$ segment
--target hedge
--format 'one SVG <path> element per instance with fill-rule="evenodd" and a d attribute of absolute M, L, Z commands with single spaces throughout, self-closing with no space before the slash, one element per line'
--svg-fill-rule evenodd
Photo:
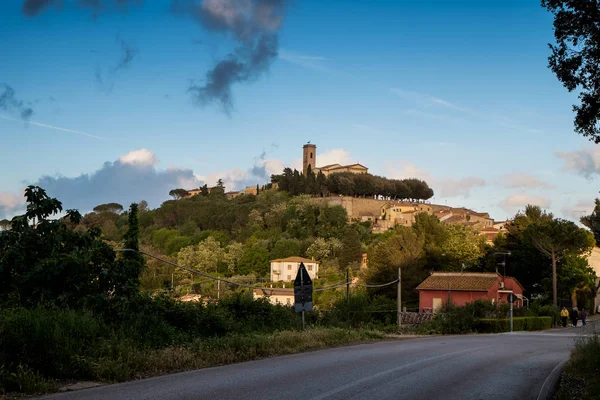
<path fill-rule="evenodd" d="M 513 318 L 513 331 L 533 331 L 550 329 L 552 326 L 552 317 L 543 316 L 541 317 L 517 317 Z M 510 331 L 510 319 L 481 319 L 476 323 L 475 330 L 480 333 L 494 333 Z"/>

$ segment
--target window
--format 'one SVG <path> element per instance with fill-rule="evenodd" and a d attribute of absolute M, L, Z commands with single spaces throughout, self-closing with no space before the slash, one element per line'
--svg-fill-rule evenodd
<path fill-rule="evenodd" d="M 291 281 L 291 275 L 287 275 L 287 280 L 290 281 Z"/>
<path fill-rule="evenodd" d="M 287 305 L 291 305 L 291 301 L 290 298 L 287 298 L 286 301 Z"/>
<path fill-rule="evenodd" d="M 309 270 L 307 271 L 312 271 L 312 265 L 308 265 L 307 269 Z"/>
<path fill-rule="evenodd" d="M 288 264 L 287 268 L 288 267 L 287 269 L 290 270 L 292 269 L 292 265 Z"/>
<path fill-rule="evenodd" d="M 313 158 L 313 154 L 311 151 L 310 156 L 311 160 Z"/>

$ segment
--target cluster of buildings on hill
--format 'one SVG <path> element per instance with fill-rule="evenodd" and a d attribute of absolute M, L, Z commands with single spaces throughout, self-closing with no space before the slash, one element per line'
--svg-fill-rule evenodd
<path fill-rule="evenodd" d="M 442 223 L 451 224 L 460 224 L 468 226 L 479 231 L 481 235 L 485 236 L 487 242 L 491 244 L 498 233 L 506 231 L 505 226 L 508 221 L 494 221 L 486 212 L 478 212 L 465 208 L 461 208 L 425 203 L 397 201 L 390 201 L 373 199 L 349 197 L 329 197 L 330 203 L 342 206 L 347 212 L 350 221 L 370 222 L 374 233 L 381 233 L 398 225 L 405 226 L 412 226 L 418 213 L 425 213 L 436 216 Z"/>

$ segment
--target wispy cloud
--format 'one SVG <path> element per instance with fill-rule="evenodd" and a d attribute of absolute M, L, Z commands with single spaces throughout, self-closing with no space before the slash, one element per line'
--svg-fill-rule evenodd
<path fill-rule="evenodd" d="M 87 137 L 99 140 L 107 140 L 106 138 L 85 132 L 56 126 L 39 122 L 29 120 L 24 123 L 45 128 L 64 132 L 71 133 Z M 23 122 L 22 120 L 0 115 L 0 119 L 3 119 L 8 121 L 19 122 Z"/>
<path fill-rule="evenodd" d="M 397 88 L 389 88 L 391 92 L 409 101 L 414 102 L 418 109 L 416 110 L 408 110 L 407 113 L 418 115 L 429 118 L 442 119 L 449 119 L 450 117 L 444 114 L 427 113 L 422 110 L 429 110 L 436 107 L 441 107 L 446 109 L 460 112 L 462 114 L 481 121 L 485 121 L 509 129 L 526 133 L 538 133 L 542 131 L 530 128 L 505 116 L 500 115 L 493 113 L 475 110 L 441 98 L 427 94 L 405 90 Z"/>
<path fill-rule="evenodd" d="M 513 173 L 503 175 L 500 179 L 500 183 L 504 188 L 511 189 L 517 188 L 526 189 L 532 189 L 536 188 L 551 189 L 555 187 L 555 186 L 541 180 L 534 176 L 524 173 Z"/>
<path fill-rule="evenodd" d="M 514 194 L 509 196 L 502 201 L 498 204 L 501 208 L 507 212 L 515 212 L 519 209 L 524 209 L 528 205 L 536 205 L 546 209 L 550 207 L 551 203 L 550 199 L 545 197 L 526 194 L 525 192 L 520 194 Z"/>
<path fill-rule="evenodd" d="M 323 72 L 333 72 L 331 69 L 327 68 L 324 64 L 325 61 L 329 61 L 330 59 L 326 57 L 315 55 L 308 55 L 286 50 L 284 49 L 280 49 L 277 57 L 287 62 L 301 66 L 305 68 L 311 69 Z"/>
<path fill-rule="evenodd" d="M 559 152 L 555 153 L 557 157 L 562 159 L 565 161 L 564 170 L 574 172 L 588 179 L 591 179 L 593 175 L 600 174 L 600 147 L 591 147 L 575 151 Z"/>
<path fill-rule="evenodd" d="M 388 176 L 399 179 L 407 179 L 414 178 L 423 180 L 429 184 L 434 190 L 436 194 L 443 198 L 460 197 L 466 198 L 470 196 L 472 190 L 488 185 L 483 178 L 471 176 L 461 178 L 439 177 L 435 177 L 428 171 L 422 170 L 414 164 L 404 161 L 400 161 L 397 163 L 387 163 Z"/>

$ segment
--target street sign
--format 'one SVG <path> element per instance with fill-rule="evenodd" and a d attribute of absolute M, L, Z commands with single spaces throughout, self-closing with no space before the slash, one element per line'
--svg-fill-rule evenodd
<path fill-rule="evenodd" d="M 514 303 L 518 298 L 517 296 L 512 293 L 510 293 L 507 297 L 507 301 L 510 303 Z"/>
<path fill-rule="evenodd" d="M 294 283 L 295 311 L 297 312 L 308 311 L 312 311 L 313 308 L 312 303 L 312 281 L 305 267 L 304 263 L 300 263 L 300 266 L 297 273 Z"/>

